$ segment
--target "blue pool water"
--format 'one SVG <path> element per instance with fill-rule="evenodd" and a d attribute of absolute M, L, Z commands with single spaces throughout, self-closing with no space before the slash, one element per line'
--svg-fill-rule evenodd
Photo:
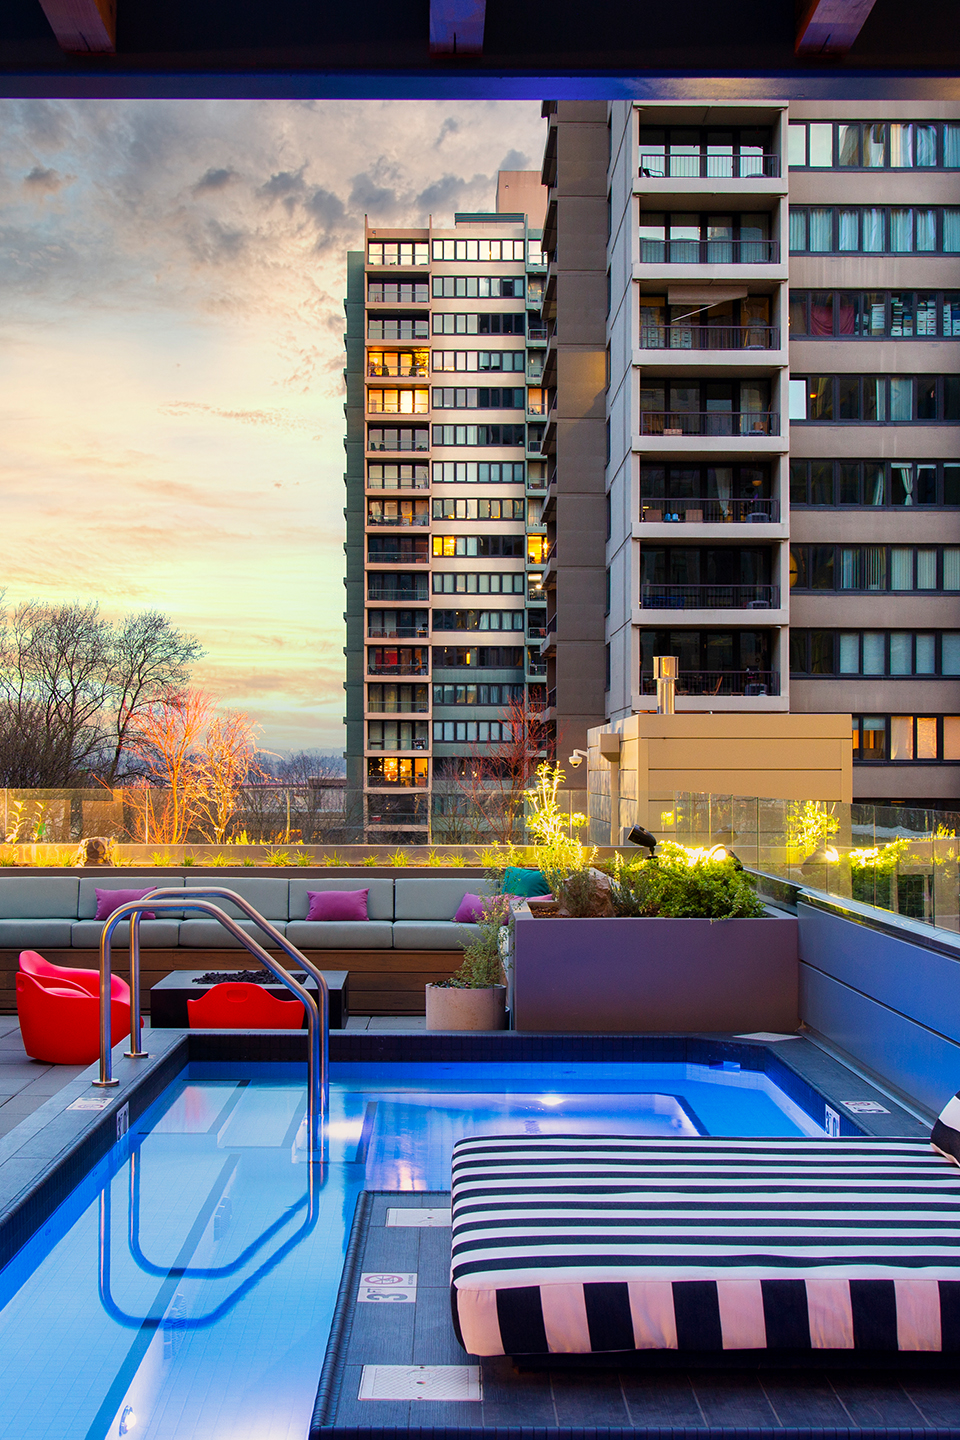
<path fill-rule="evenodd" d="M 355 1201 L 362 1188 L 409 1191 L 448 1189 L 451 1145 L 464 1133 L 571 1133 L 789 1135 L 824 1133 L 764 1076 L 685 1065 L 480 1063 L 440 1065 L 336 1065 L 331 1073 L 330 1162 L 320 1170 L 306 1164 L 298 1145 L 304 1110 L 304 1084 L 298 1067 L 193 1066 L 171 1086 L 0 1274 L 0 1440 L 100 1440 L 127 1435 L 146 1440 L 301 1440 L 307 1435 Z"/>

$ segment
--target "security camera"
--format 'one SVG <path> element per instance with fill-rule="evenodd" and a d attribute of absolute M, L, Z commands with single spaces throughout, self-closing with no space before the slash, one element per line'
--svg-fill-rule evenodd
<path fill-rule="evenodd" d="M 588 757 L 587 752 L 581 749 L 575 749 L 569 757 L 569 763 L 572 768 L 578 768 Z"/>

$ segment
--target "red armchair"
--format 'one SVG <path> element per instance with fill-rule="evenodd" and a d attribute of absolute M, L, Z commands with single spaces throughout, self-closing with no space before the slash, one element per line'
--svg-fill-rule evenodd
<path fill-rule="evenodd" d="M 49 962 L 37 952 L 27 950 L 20 953 L 19 962 L 20 971 L 42 981 L 55 982 L 63 981 L 70 985 L 77 986 L 99 998 L 99 970 L 60 966 Z M 114 1001 L 123 1000 L 129 1005 L 130 993 L 128 983 L 113 973 L 111 979 L 111 996 Z"/>
<path fill-rule="evenodd" d="M 21 956 L 21 967 L 26 957 L 29 968 L 21 968 L 16 977 L 17 1009 L 23 1043 L 28 1056 L 47 1063 L 79 1065 L 92 1064 L 99 1057 L 99 1001 L 96 972 L 78 971 L 51 965 L 32 951 Z M 116 1042 L 129 1033 L 130 1023 L 129 992 L 124 982 L 115 976 L 111 1010 L 112 1035 Z M 38 961 L 46 970 L 56 972 L 51 975 L 36 967 Z M 127 998 L 117 992 L 121 985 Z"/>
<path fill-rule="evenodd" d="M 270 994 L 260 985 L 248 982 L 224 982 L 214 986 L 205 994 L 194 1000 L 187 1000 L 190 1029 L 301 1029 L 304 1021 L 304 1008 L 300 1000 L 284 1001 Z"/>

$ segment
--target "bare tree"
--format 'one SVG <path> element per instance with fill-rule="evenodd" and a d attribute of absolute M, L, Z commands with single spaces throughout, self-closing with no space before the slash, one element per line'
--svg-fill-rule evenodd
<path fill-rule="evenodd" d="M 501 711 L 501 740 L 487 745 L 475 744 L 454 778 L 457 787 L 467 804 L 469 813 L 485 821 L 488 833 L 500 844 L 520 843 L 523 839 L 524 793 L 547 752 L 549 735 L 541 706 L 523 698 L 516 698 Z"/>
<path fill-rule="evenodd" d="M 147 706 L 183 686 L 191 664 L 203 653 L 197 639 L 179 632 L 166 617 L 156 612 L 128 616 L 115 623 L 105 620 L 95 602 L 50 603 L 32 599 L 0 615 L 0 737 L 12 743 L 4 744 L 0 772 L 6 785 L 58 788 L 90 784 L 96 778 L 112 786 L 130 766 L 133 734 Z"/>

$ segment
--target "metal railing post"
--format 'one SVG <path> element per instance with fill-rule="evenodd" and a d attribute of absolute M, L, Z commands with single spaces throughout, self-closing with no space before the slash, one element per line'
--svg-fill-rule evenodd
<path fill-rule="evenodd" d="M 139 910 L 130 915 L 130 935 L 129 939 L 130 953 L 130 1050 L 124 1052 L 125 1058 L 148 1058 L 149 1053 L 141 1048 L 141 1017 L 140 944 L 139 927 L 142 914 Z"/>

